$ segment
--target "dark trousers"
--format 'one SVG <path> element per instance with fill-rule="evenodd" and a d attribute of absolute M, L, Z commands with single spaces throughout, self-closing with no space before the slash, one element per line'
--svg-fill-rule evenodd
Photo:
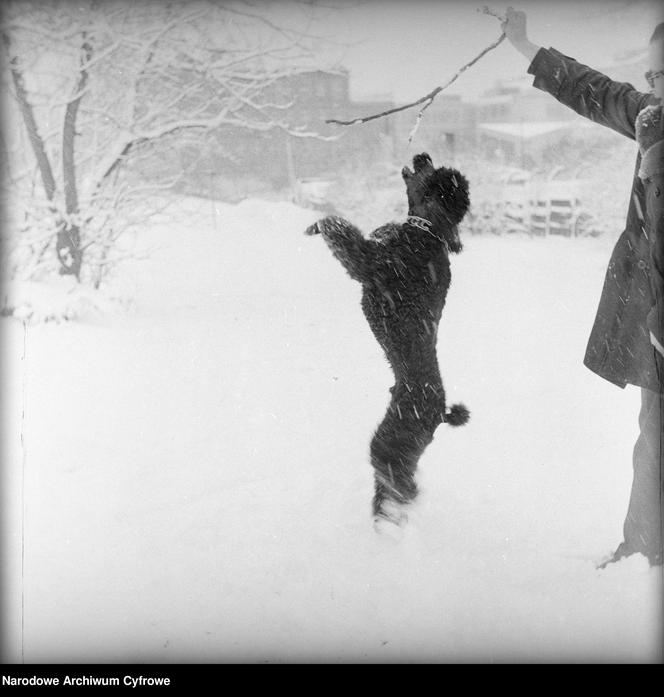
<path fill-rule="evenodd" d="M 662 431 L 664 424 L 664 395 L 642 388 L 641 395 L 641 409 L 639 418 L 640 432 L 633 452 L 633 467 L 634 473 L 628 511 L 624 524 L 624 539 L 629 552 L 640 552 L 649 558 L 651 563 L 662 564 L 664 482 L 663 476 L 664 444 L 664 435 Z"/>

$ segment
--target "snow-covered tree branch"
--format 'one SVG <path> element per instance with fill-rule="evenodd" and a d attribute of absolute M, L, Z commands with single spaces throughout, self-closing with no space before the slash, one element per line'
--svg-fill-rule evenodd
<path fill-rule="evenodd" d="M 136 203 L 136 196 L 127 196 L 127 187 L 139 190 L 131 168 L 149 152 L 157 164 L 161 147 L 172 147 L 174 138 L 194 138 L 205 144 L 208 134 L 238 129 L 260 133 L 277 130 L 299 137 L 324 137 L 309 128 L 289 122 L 286 113 L 292 101 L 280 93 L 280 80 L 312 68 L 321 39 L 311 30 L 311 6 L 292 3 L 300 22 L 293 22 L 245 0 L 154 3 L 96 2 L 31 2 L 17 0 L 6 5 L 0 26 L 7 62 L 9 87 L 17 118 L 29 139 L 31 158 L 13 170 L 25 172 L 12 183 L 25 189 L 36 166 L 42 184 L 40 210 L 47 204 L 56 226 L 49 233 L 48 244 L 55 240 L 59 271 L 85 280 L 96 274 L 87 267 L 105 233 L 111 241 L 132 216 L 120 215 L 120 207 Z M 158 193 L 187 174 L 167 171 L 160 178 L 155 164 L 149 187 L 140 189 L 148 201 L 151 187 Z M 15 196 L 24 205 L 30 198 Z"/>

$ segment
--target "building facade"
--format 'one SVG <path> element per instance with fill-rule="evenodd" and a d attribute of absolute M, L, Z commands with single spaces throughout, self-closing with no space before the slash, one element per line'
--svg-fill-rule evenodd
<path fill-rule="evenodd" d="M 396 105 L 389 99 L 358 101 L 350 98 L 348 71 L 309 70 L 278 79 L 261 97 L 262 103 L 275 105 L 265 109 L 276 125 L 263 131 L 224 126 L 210 133 L 202 150 L 200 141 L 194 146 L 178 145 L 176 167 L 192 173 L 185 178 L 187 191 L 205 195 L 235 198 L 254 193 L 279 190 L 297 191 L 300 182 L 314 180 L 334 180 L 348 171 L 381 161 L 399 164 L 407 150 L 408 139 L 415 125 L 419 107 L 414 107 L 365 123 L 343 126 L 325 123 L 327 119 L 351 120 L 387 110 Z M 441 93 L 427 109 L 418 126 L 415 143 L 418 149 L 436 152 L 436 162 L 454 165 L 460 153 L 471 151 L 483 158 L 524 169 L 544 167 L 556 151 L 573 148 L 574 142 L 587 140 L 595 132 L 608 130 L 589 123 L 545 93 L 532 87 L 532 78 L 528 76 L 515 80 L 500 81 L 474 101 L 467 101 L 452 93 Z M 601 71 L 621 81 L 638 78 L 645 66 L 645 55 L 636 53 L 618 60 Z"/>

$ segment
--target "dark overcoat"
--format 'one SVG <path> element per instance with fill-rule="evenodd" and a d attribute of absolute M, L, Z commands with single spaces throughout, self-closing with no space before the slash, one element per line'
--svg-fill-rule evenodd
<path fill-rule="evenodd" d="M 584 361 L 587 367 L 605 379 L 621 387 L 630 384 L 656 391 L 663 390 L 651 334 L 663 341 L 662 312 L 663 277 L 661 198 L 654 195 L 658 188 L 651 188 L 647 193 L 647 183 L 638 176 L 641 160 L 639 152 L 635 168 L 625 228 L 618 240 L 610 259 L 595 320 L 588 343 Z M 560 102 L 596 123 L 606 126 L 631 139 L 636 139 L 635 122 L 640 111 L 659 102 L 652 94 L 638 91 L 630 84 L 613 81 L 608 77 L 551 48 L 538 51 L 527 71 L 534 76 L 533 86 L 551 94 Z M 651 215 L 647 215 L 647 198 L 651 204 Z"/>

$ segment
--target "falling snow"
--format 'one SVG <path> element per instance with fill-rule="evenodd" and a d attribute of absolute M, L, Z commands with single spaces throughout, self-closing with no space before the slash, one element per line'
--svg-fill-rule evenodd
<path fill-rule="evenodd" d="M 589 373 L 581 363 L 611 248 L 611 239 L 534 239 L 518 236 L 464 238 L 465 251 L 455 259 L 452 282 L 439 333 L 439 354 L 450 402 L 461 396 L 473 407 L 473 419 L 464 429 L 440 429 L 420 463 L 420 495 L 398 540 L 372 529 L 369 505 L 374 480 L 368 461 L 368 437 L 382 417 L 392 375 L 359 309 L 359 286 L 351 283 L 323 245 L 305 244 L 301 232 L 319 216 L 285 203 L 246 201 L 234 206 L 192 199 L 145 233 L 145 243 L 158 248 L 148 260 L 126 265 L 137 290 L 133 313 L 80 313 L 75 321 L 27 325 L 25 360 L 22 323 L 3 317 L 8 442 L 3 477 L 4 624 L 7 650 L 16 658 L 19 648 L 23 590 L 25 662 L 340 661 L 658 661 L 662 576 L 637 555 L 599 572 L 595 567 L 618 544 L 629 491 L 639 398 L 636 390 L 619 390 Z M 21 476 L 25 476 L 25 580 L 20 584 Z M 25 410 L 24 451 L 19 436 L 21 411 Z"/>

